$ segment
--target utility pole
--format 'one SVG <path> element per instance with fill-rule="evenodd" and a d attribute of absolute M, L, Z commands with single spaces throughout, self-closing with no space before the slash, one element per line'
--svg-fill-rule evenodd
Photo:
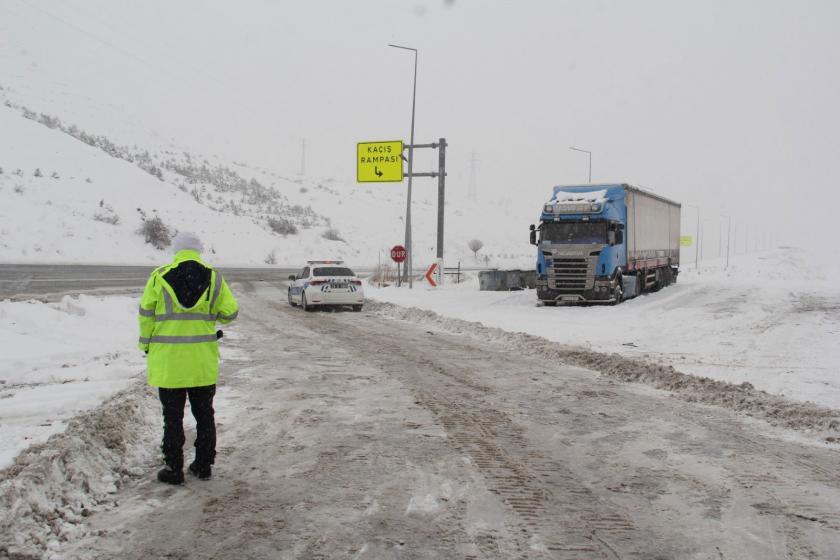
<path fill-rule="evenodd" d="M 697 235 L 695 250 L 695 270 L 699 269 L 699 255 L 700 233 L 700 208 L 696 206 L 697 214 L 696 236 Z"/>
<path fill-rule="evenodd" d="M 731 216 L 727 216 L 728 220 L 727 243 L 726 263 L 725 270 L 728 270 L 729 265 L 730 253 L 731 229 L 731 222 L 732 224 Z"/>

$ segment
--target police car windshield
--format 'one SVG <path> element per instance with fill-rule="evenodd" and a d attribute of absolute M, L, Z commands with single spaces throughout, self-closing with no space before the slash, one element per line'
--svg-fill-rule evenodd
<path fill-rule="evenodd" d="M 314 269 L 313 276 L 321 277 L 326 276 L 355 276 L 351 269 L 344 267 L 319 267 Z"/>

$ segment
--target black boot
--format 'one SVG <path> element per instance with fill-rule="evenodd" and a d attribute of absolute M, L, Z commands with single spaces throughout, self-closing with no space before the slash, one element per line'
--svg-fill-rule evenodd
<path fill-rule="evenodd" d="M 194 460 L 188 467 L 190 472 L 198 478 L 202 480 L 207 480 L 211 478 L 211 465 L 200 465 Z"/>
<path fill-rule="evenodd" d="M 175 470 L 168 466 L 167 466 L 157 472 L 157 477 L 158 481 L 169 484 L 179 485 L 184 483 L 184 475 L 182 470 Z"/>

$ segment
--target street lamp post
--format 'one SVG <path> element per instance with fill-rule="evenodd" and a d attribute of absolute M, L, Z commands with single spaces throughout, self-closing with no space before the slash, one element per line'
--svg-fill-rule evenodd
<path fill-rule="evenodd" d="M 580 152 L 587 153 L 589 157 L 589 166 L 588 183 L 591 184 L 592 182 L 591 178 L 592 162 L 592 152 L 587 150 L 582 149 L 575 147 L 570 147 L 570 149 L 576 151 Z"/>
<path fill-rule="evenodd" d="M 411 51 L 414 53 L 414 73 L 411 120 L 410 142 L 408 148 L 408 178 L 407 199 L 406 220 L 405 243 L 407 254 L 406 265 L 404 268 L 409 284 L 409 288 L 413 288 L 413 255 L 412 238 L 411 215 L 412 180 L 413 170 L 413 159 L 415 120 L 416 94 L 417 77 L 418 55 L 417 49 L 393 44 L 388 44 L 389 47 Z"/>
<path fill-rule="evenodd" d="M 727 244 L 726 261 L 725 270 L 728 270 L 730 257 L 731 237 L 731 232 L 732 220 L 730 215 L 725 215 L 722 217 L 726 217 L 728 221 L 727 236 Z"/>

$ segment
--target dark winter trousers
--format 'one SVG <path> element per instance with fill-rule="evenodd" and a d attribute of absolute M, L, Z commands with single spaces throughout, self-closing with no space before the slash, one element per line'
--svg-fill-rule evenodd
<path fill-rule="evenodd" d="M 213 404 L 216 386 L 211 385 L 202 387 L 173 389 L 159 388 L 159 395 L 162 405 L 164 421 L 164 429 L 162 449 L 166 464 L 175 470 L 183 470 L 183 447 L 185 440 L 183 425 L 183 419 L 186 399 L 189 398 L 192 414 L 196 421 L 196 428 L 197 436 L 195 442 L 196 453 L 195 459 L 198 466 L 213 465 L 215 456 L 216 435 Z"/>

